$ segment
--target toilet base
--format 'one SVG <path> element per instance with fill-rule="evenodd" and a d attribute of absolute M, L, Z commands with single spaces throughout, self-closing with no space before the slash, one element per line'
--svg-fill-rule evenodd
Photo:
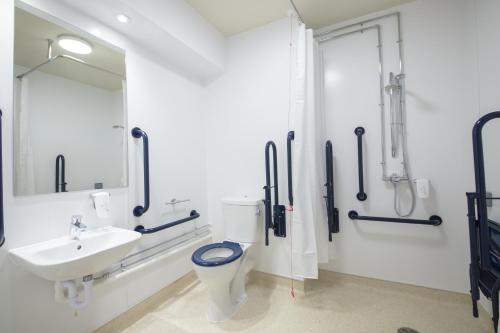
<path fill-rule="evenodd" d="M 218 323 L 223 322 L 232 318 L 247 301 L 248 298 L 245 292 L 240 298 L 234 306 L 230 309 L 225 308 L 225 311 L 221 311 L 215 304 L 210 304 L 207 316 L 208 321 L 214 323 Z"/>

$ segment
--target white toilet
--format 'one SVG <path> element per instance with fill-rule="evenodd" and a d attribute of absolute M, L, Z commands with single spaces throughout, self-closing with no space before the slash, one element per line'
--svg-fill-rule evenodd
<path fill-rule="evenodd" d="M 199 278 L 206 286 L 209 292 L 209 298 L 208 319 L 215 322 L 223 321 L 232 317 L 247 298 L 245 290 L 245 277 L 254 265 L 249 255 L 252 244 L 256 243 L 261 229 L 260 208 L 261 200 L 243 197 L 241 198 L 226 198 L 222 201 L 226 240 L 221 243 L 215 243 L 202 246 L 193 253 L 192 258 L 194 269 Z"/>

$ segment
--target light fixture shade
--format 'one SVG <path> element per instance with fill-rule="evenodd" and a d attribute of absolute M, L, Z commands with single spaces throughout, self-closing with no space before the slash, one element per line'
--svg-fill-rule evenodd
<path fill-rule="evenodd" d="M 59 35 L 58 38 L 58 45 L 67 51 L 78 54 L 89 54 L 93 51 L 93 47 L 91 43 L 82 38 L 76 36 L 70 35 Z"/>

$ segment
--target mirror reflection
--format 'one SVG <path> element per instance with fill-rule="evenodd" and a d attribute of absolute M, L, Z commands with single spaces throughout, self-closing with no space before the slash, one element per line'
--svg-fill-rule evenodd
<path fill-rule="evenodd" d="M 54 23 L 16 7 L 15 19 L 14 81 L 15 85 L 14 144 L 14 195 L 28 195 L 96 189 L 123 187 L 127 185 L 127 141 L 125 102 L 125 69 L 124 54 L 85 38 Z"/>

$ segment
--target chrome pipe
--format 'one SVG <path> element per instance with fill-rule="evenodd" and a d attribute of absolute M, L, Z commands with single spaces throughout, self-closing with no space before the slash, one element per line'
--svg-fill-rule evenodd
<path fill-rule="evenodd" d="M 192 200 L 188 198 L 189 199 L 183 199 L 179 200 L 179 199 L 174 198 L 172 199 L 168 202 L 165 203 L 165 205 L 174 205 L 180 203 L 186 202 L 190 202 Z"/>
<path fill-rule="evenodd" d="M 26 76 L 40 68 L 45 65 L 60 58 L 62 56 L 60 55 L 50 58 L 34 67 L 23 73 L 16 76 L 17 79 L 21 79 Z"/>
<path fill-rule="evenodd" d="M 94 277 L 94 281 L 104 280 L 118 273 L 125 271 L 133 266 L 152 259 L 156 256 L 160 255 L 167 251 L 184 244 L 190 241 L 202 238 L 210 234 L 210 229 L 209 225 L 205 225 L 199 228 L 196 228 L 192 231 L 183 234 L 166 241 L 160 243 L 148 248 L 129 255 L 113 266 L 107 271 L 99 275 Z M 138 257 L 141 255 L 156 249 L 156 251 L 143 257 Z"/>
<path fill-rule="evenodd" d="M 398 44 L 399 62 L 400 73 L 402 74 L 405 73 L 405 67 L 403 53 L 403 42 L 401 30 L 401 12 L 393 12 L 387 14 L 375 17 L 358 22 L 335 28 L 319 32 L 314 34 L 314 37 L 317 38 L 334 33 L 351 28 L 358 26 L 362 26 L 368 23 L 374 22 L 385 18 L 392 17 L 396 17 L 397 34 L 397 39 L 396 43 Z"/>
<path fill-rule="evenodd" d="M 385 121 L 385 115 L 384 92 L 385 88 L 384 77 L 384 70 L 382 42 L 381 26 L 377 24 L 339 34 L 319 37 L 317 39 L 318 43 L 322 43 L 355 34 L 362 33 L 366 31 L 375 29 L 377 32 L 378 63 L 379 69 L 379 103 L 381 127 L 381 147 L 382 145 L 381 154 L 382 180 L 387 181 L 391 179 L 387 174 L 386 156 Z M 338 31 L 342 29 L 334 29 Z"/>
<path fill-rule="evenodd" d="M 51 59 L 52 57 L 52 49 L 53 41 L 52 39 L 48 39 L 47 42 L 48 42 L 47 55 L 47 59 Z"/>

